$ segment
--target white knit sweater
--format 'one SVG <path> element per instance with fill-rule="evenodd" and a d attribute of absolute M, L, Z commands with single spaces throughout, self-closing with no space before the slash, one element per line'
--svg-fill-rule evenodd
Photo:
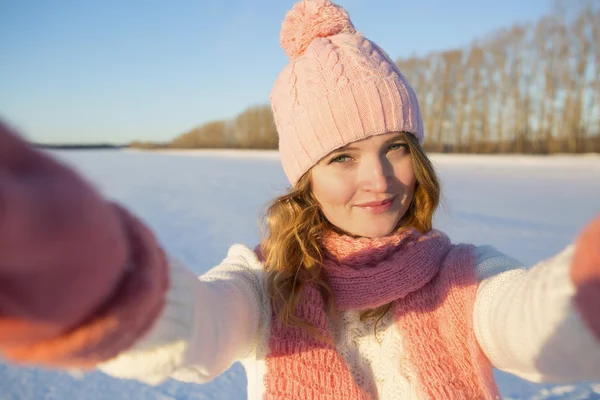
<path fill-rule="evenodd" d="M 151 384 L 157 384 L 170 377 L 181 381 L 202 383 L 210 381 L 228 368 L 236 361 L 241 361 L 247 373 L 248 399 L 261 399 L 264 391 L 263 381 L 271 312 L 262 277 L 263 266 L 251 249 L 241 245 L 233 245 L 222 263 L 199 278 L 175 259 L 171 264 L 171 285 L 166 308 L 152 330 L 127 352 L 99 366 L 100 370 L 115 377 L 136 379 Z M 573 250 L 571 246 L 555 256 L 527 269 L 517 261 L 488 246 L 476 247 L 476 275 L 480 282 L 474 311 L 474 329 L 481 347 L 496 368 L 535 382 L 568 382 L 600 379 L 600 344 L 585 327 L 571 300 L 574 290 L 569 277 L 569 266 Z M 373 332 L 373 321 L 360 321 L 358 312 L 345 312 L 333 321 L 337 349 L 348 364 L 356 382 L 379 399 L 417 399 L 409 365 L 402 366 L 402 337 L 389 315 L 378 324 L 377 339 Z"/>

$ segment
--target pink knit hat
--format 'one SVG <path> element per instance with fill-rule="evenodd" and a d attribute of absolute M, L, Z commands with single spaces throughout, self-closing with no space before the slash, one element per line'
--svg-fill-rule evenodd
<path fill-rule="evenodd" d="M 270 96 L 273 113 L 279 136 L 279 148 L 283 168 L 291 184 L 295 185 L 299 178 L 322 158 L 332 151 L 349 143 L 375 135 L 396 131 L 411 132 L 421 143 L 424 135 L 422 118 L 416 95 L 394 63 L 383 50 L 356 31 L 346 11 L 341 7 L 326 0 L 302 0 L 294 5 L 283 21 L 280 37 L 281 44 L 290 60 L 276 80 Z"/>

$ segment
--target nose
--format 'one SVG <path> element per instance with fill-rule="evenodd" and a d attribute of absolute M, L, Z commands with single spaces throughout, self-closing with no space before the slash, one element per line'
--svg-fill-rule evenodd
<path fill-rule="evenodd" d="M 361 165 L 361 183 L 364 190 L 379 193 L 386 192 L 389 188 L 392 182 L 393 170 L 392 165 L 386 157 L 372 157 L 374 158 L 364 159 Z"/>

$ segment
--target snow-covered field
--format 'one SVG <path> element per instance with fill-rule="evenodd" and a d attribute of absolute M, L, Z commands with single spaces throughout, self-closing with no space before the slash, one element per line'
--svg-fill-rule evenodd
<path fill-rule="evenodd" d="M 258 240 L 257 220 L 268 200 L 285 189 L 286 181 L 275 152 L 236 152 L 202 151 L 171 153 L 150 153 L 130 151 L 74 151 L 54 153 L 81 171 L 106 195 L 128 206 L 153 228 L 166 249 L 181 259 L 199 274 L 221 261 L 231 243 L 239 242 L 254 246 Z M 432 155 L 433 161 L 442 179 L 444 199 L 436 218 L 437 228 L 444 230 L 456 241 L 490 244 L 530 265 L 557 252 L 569 243 L 585 223 L 600 212 L 600 156 L 569 157 L 471 156 Z M 77 378 L 64 373 L 28 368 L 19 368 L 0 363 L 0 399 L 79 399 L 102 400 L 146 399 L 150 400 L 185 399 L 246 399 L 246 378 L 240 365 L 236 364 L 214 381 L 204 386 L 169 381 L 155 388 L 132 381 L 116 380 L 96 372 Z M 504 399 L 600 399 L 600 384 L 586 383 L 538 386 L 498 371 L 498 381 Z"/>

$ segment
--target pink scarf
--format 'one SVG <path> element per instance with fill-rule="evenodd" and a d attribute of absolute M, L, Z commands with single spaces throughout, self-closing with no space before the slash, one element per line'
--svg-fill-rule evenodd
<path fill-rule="evenodd" d="M 500 397 L 493 377 L 491 365 L 480 349 L 473 331 L 472 314 L 477 286 L 474 270 L 473 246 L 451 244 L 447 236 L 437 231 L 421 234 L 415 230 L 407 230 L 381 239 L 355 238 L 331 233 L 324 238 L 325 257 L 324 262 L 327 279 L 334 293 L 336 309 L 340 311 L 372 309 L 393 302 L 392 312 L 397 326 L 404 338 L 403 349 L 410 364 L 416 369 L 418 380 L 414 383 L 422 399 L 495 399 Z M 355 382 L 345 361 L 333 346 L 316 340 L 302 329 L 283 325 L 274 309 L 269 342 L 269 352 L 266 358 L 265 399 L 371 399 L 367 392 Z M 333 340 L 329 319 L 325 311 L 323 298 L 316 286 L 306 285 L 298 309 L 298 315 L 315 325 L 323 336 Z"/>

